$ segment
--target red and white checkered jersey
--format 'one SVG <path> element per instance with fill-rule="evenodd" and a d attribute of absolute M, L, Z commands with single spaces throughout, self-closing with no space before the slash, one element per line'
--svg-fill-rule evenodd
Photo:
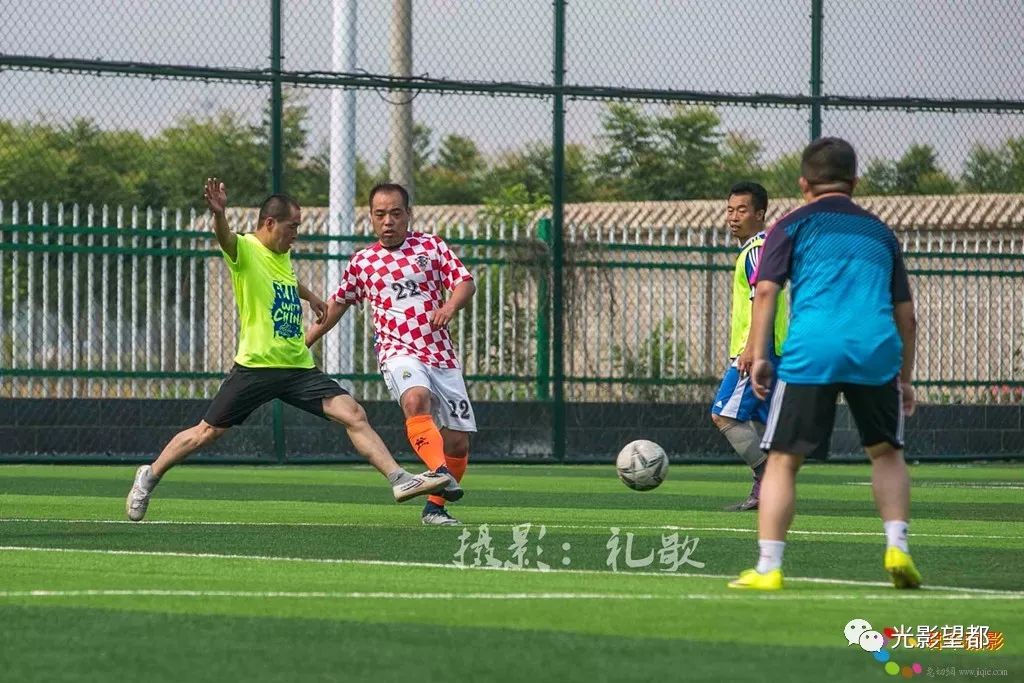
<path fill-rule="evenodd" d="M 369 301 L 373 310 L 374 342 L 379 364 L 397 356 L 412 356 L 429 365 L 444 368 L 458 368 L 459 364 L 448 329 L 431 327 L 430 314 L 443 305 L 443 289 L 452 290 L 461 283 L 473 279 L 471 274 L 439 236 L 409 231 L 401 247 L 390 250 L 377 243 L 354 254 L 344 272 L 342 282 L 332 298 L 341 303 L 354 304 Z"/>

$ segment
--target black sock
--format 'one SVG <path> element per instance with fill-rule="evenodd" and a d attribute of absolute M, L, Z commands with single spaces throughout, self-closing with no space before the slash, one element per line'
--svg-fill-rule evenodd
<path fill-rule="evenodd" d="M 753 468 L 754 478 L 759 481 L 762 479 L 766 468 L 766 459 L 760 464 Z"/>

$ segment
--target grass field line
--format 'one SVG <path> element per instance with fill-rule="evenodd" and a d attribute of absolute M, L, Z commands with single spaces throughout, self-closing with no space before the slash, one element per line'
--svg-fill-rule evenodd
<path fill-rule="evenodd" d="M 619 601 L 684 600 L 747 600 L 751 599 L 793 601 L 829 601 L 893 600 L 892 593 L 878 594 L 851 593 L 847 594 L 765 593 L 744 592 L 728 593 L 685 593 L 675 594 L 619 593 L 529 592 L 505 593 L 440 593 L 305 591 L 244 591 L 145 589 L 96 589 L 56 590 L 38 589 L 17 591 L 0 591 L 0 599 L 29 598 L 126 597 L 238 598 L 253 599 L 284 599 L 403 600 L 481 600 L 504 601 L 557 600 Z M 981 596 L 974 594 L 934 595 L 915 593 L 901 595 L 899 599 L 960 601 L 965 600 L 1024 599 L 1024 595 L 1016 596 Z"/>
<path fill-rule="evenodd" d="M 969 482 L 949 482 L 922 480 L 913 483 L 913 487 L 928 488 L 971 489 L 1015 490 L 1024 490 L 1024 485 L 991 483 L 985 484 L 977 484 Z M 854 486 L 872 486 L 871 482 L 852 481 L 844 482 L 845 485 Z"/>
<path fill-rule="evenodd" d="M 13 518 L 0 518 L 0 524 L 9 522 L 18 523 L 114 524 L 137 525 L 203 526 L 306 527 L 331 527 L 348 528 L 352 527 L 385 528 L 407 527 L 408 523 L 308 522 L 267 522 L 159 520 L 138 522 L 122 519 Z M 614 526 L 627 531 L 638 530 L 665 531 L 705 531 L 756 534 L 757 528 L 734 527 L 659 525 L 653 526 L 620 524 L 616 525 L 571 525 L 528 522 L 534 526 L 543 526 L 550 529 L 585 530 L 606 530 Z M 912 533 L 910 537 L 933 538 L 991 539 L 1002 540 L 1024 540 L 1024 535 L 939 534 L 927 533 Z M 790 530 L 788 534 L 799 535 L 877 537 L 885 536 L 883 530 L 868 532 L 858 531 L 798 530 Z M 514 528 L 526 523 L 488 523 L 487 527 L 496 528 Z M 479 526 L 467 523 L 468 527 Z"/>
<path fill-rule="evenodd" d="M 5 546 L 0 546 L 0 552 L 41 552 L 108 555 L 114 556 L 164 557 L 305 563 L 439 569 L 466 571 L 475 570 L 553 574 L 606 575 L 614 573 L 623 576 L 636 576 L 717 579 L 733 579 L 734 575 L 681 572 L 649 572 L 633 571 L 613 572 L 605 570 L 567 569 L 541 569 L 529 567 L 478 567 L 448 563 L 418 562 L 348 558 L 306 558 L 298 557 L 165 551 L 99 549 L 26 546 Z M 925 592 L 951 592 L 1014 599 L 1024 597 L 1024 591 L 1018 591 L 950 586 L 927 586 Z M 889 582 L 848 580 L 817 577 L 787 577 L 787 581 L 834 585 L 866 587 L 890 587 Z"/>

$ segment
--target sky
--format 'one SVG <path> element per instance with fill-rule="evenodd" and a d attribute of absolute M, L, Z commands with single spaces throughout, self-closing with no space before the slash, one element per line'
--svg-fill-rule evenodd
<path fill-rule="evenodd" d="M 571 0 L 567 8 L 566 82 L 573 84 L 750 93 L 806 94 L 809 88 L 810 0 Z M 1024 99 L 1024 4 L 1017 0 L 824 0 L 823 86 L 825 94 L 956 98 Z M 0 49 L 2 53 L 265 69 L 270 53 L 269 0 L 199 3 L 176 0 L 5 0 L 0 6 Z M 150 135 L 185 115 L 202 117 L 227 108 L 258 122 L 270 90 L 253 86 L 0 71 L 0 119 L 61 121 L 87 116 L 105 128 L 131 127 Z M 413 73 L 438 78 L 551 82 L 552 30 L 551 0 L 413 0 Z M 850 138 L 864 159 L 898 157 L 911 143 L 932 143 L 943 166 L 956 173 L 974 143 L 997 144 L 1011 136 L 1024 135 L 1024 115 L 840 111 L 825 110 L 823 132 Z M 473 138 L 485 153 L 494 154 L 551 139 L 551 104 L 544 99 L 420 94 L 413 103 L 415 117 L 440 135 L 456 133 Z M 332 0 L 284 0 L 284 68 L 294 70 L 330 70 Z M 725 107 L 718 109 L 726 129 L 739 131 L 763 141 L 766 160 L 801 148 L 808 138 L 807 109 Z M 357 70 L 387 73 L 391 0 L 337 0 L 357 3 Z M 363 158 L 380 160 L 387 145 L 388 93 L 361 90 L 357 96 L 357 145 Z M 567 141 L 599 145 L 602 102 L 580 101 L 567 103 Z M 315 149 L 326 147 L 330 112 L 327 90 L 302 89 L 295 96 L 310 108 L 310 133 Z M 666 105 L 651 104 L 651 113 L 666 113 Z"/>

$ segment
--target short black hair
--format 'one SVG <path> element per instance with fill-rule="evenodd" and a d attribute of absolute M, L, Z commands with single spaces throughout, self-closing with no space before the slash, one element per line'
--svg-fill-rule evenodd
<path fill-rule="evenodd" d="M 830 186 L 838 191 L 852 192 L 857 173 L 857 160 L 855 150 L 849 142 L 837 137 L 824 137 L 813 141 L 803 150 L 801 161 L 801 175 L 812 187 L 821 186 Z"/>
<path fill-rule="evenodd" d="M 768 193 L 765 187 L 758 183 L 750 181 L 743 181 L 735 184 L 730 188 L 729 196 L 748 194 L 752 196 L 752 204 L 755 211 L 767 211 L 768 203 Z"/>
<path fill-rule="evenodd" d="M 386 182 L 377 184 L 370 190 L 368 203 L 372 208 L 372 203 L 377 193 L 384 192 L 398 192 L 403 198 L 404 206 L 408 209 L 410 205 L 410 196 L 408 191 L 405 187 L 397 183 Z"/>
<path fill-rule="evenodd" d="M 283 193 L 275 193 L 267 197 L 262 203 L 259 211 L 257 225 L 261 227 L 267 218 L 272 218 L 278 221 L 284 221 L 289 219 L 293 210 L 301 208 L 295 199 L 288 195 Z"/>

